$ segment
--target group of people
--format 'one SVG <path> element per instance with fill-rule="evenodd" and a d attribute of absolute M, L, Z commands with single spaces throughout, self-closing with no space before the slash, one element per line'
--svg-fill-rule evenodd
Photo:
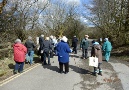
<path fill-rule="evenodd" d="M 112 48 L 111 42 L 107 39 L 109 38 L 105 38 L 103 44 L 102 42 L 102 38 L 100 39 L 101 41 L 97 41 L 93 40 L 92 42 L 91 57 L 97 57 L 98 59 L 98 67 L 94 67 L 94 75 L 97 76 L 97 74 L 102 75 L 102 67 L 101 69 L 102 61 L 102 53 L 104 55 L 105 61 L 107 61 L 108 63 L 110 56 L 110 55 Z M 81 40 L 80 44 L 80 48 L 82 51 L 82 59 L 87 59 L 88 57 L 88 50 L 90 46 L 90 43 L 88 39 L 90 37 L 87 35 L 86 34 L 82 40 Z M 76 49 L 78 40 L 77 39 L 75 35 L 72 41 L 73 52 L 74 50 L 76 55 L 77 52 Z"/>
<path fill-rule="evenodd" d="M 51 57 L 52 59 L 54 55 L 57 55 L 58 57 L 59 65 L 60 69 L 60 73 L 63 73 L 63 65 L 65 65 L 65 73 L 68 73 L 69 71 L 69 55 L 68 53 L 72 52 L 72 51 L 69 46 L 67 42 L 68 39 L 64 36 L 62 38 L 56 39 L 56 37 L 51 35 L 50 37 L 45 37 L 44 39 L 44 35 L 41 35 L 39 38 L 39 46 L 40 44 L 39 50 L 38 52 L 41 57 L 41 61 L 43 65 L 51 65 L 50 60 Z M 16 64 L 15 65 L 14 72 L 15 74 L 19 72 L 23 72 L 24 62 L 29 63 L 31 66 L 34 63 L 33 60 L 34 53 L 36 45 L 34 43 L 34 41 L 33 41 L 31 36 L 29 36 L 25 43 L 26 44 L 22 44 L 20 39 L 16 39 L 14 45 L 13 44 L 14 56 L 14 60 Z M 48 63 L 47 64 L 46 59 L 48 59 Z"/>
<path fill-rule="evenodd" d="M 56 39 L 56 37 L 51 35 L 50 37 L 45 37 L 44 39 L 44 35 L 41 35 L 39 38 L 39 43 L 40 47 L 39 48 L 38 53 L 41 57 L 42 64 L 45 65 L 51 65 L 50 60 L 54 55 L 58 56 L 59 68 L 59 72 L 62 73 L 64 73 L 63 72 L 67 74 L 69 71 L 69 53 L 72 53 L 77 54 L 77 50 L 78 40 L 76 36 L 73 37 L 72 41 L 72 45 L 73 49 L 71 49 L 69 44 L 68 43 L 68 38 L 65 36 L 62 37 L 58 39 Z M 20 39 L 16 39 L 16 40 L 13 46 L 14 50 L 14 61 L 16 62 L 14 70 L 15 74 L 16 73 L 19 71 L 20 73 L 23 72 L 24 62 L 25 60 L 30 63 L 31 66 L 33 63 L 34 50 L 36 46 L 33 41 L 31 36 L 29 36 L 27 41 L 26 41 L 24 45 L 22 44 Z M 105 42 L 101 46 L 97 41 L 93 40 L 92 42 L 92 45 L 91 56 L 95 57 L 95 55 L 98 59 L 99 65 L 98 63 L 99 74 L 103 75 L 101 74 L 102 70 L 101 68 L 102 60 L 102 53 L 104 50 L 105 59 L 108 63 L 110 57 L 110 53 L 112 49 L 112 46 L 108 39 L 109 38 L 104 38 Z M 82 51 L 82 57 L 83 59 L 87 59 L 88 57 L 88 49 L 90 45 L 89 44 L 88 35 L 85 35 L 83 39 L 81 40 L 80 44 L 80 48 Z M 97 69 L 98 68 L 94 67 L 94 73 L 97 74 Z M 65 71 L 63 71 L 63 66 L 65 67 Z M 48 59 L 48 63 L 47 64 L 46 59 Z"/>

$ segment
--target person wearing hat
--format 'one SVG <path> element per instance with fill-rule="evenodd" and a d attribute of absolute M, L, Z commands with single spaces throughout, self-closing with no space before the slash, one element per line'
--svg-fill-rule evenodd
<path fill-rule="evenodd" d="M 80 43 L 80 47 L 82 51 L 82 57 L 83 59 L 87 59 L 88 57 L 88 50 L 89 44 L 88 37 L 90 36 L 86 35 L 85 35 L 84 39 L 82 39 Z"/>
<path fill-rule="evenodd" d="M 57 48 L 57 53 L 59 64 L 59 69 L 60 73 L 63 73 L 63 64 L 65 67 L 65 73 L 66 75 L 69 71 L 69 53 L 73 52 L 72 51 L 69 47 L 68 43 L 67 42 L 68 39 L 64 36 L 63 36 L 61 40 L 57 45 L 56 50 Z"/>
<path fill-rule="evenodd" d="M 24 72 L 23 71 L 24 64 L 26 53 L 27 53 L 27 49 L 22 43 L 21 45 L 21 40 L 20 39 L 16 39 L 14 45 L 13 46 L 14 56 L 14 60 L 16 64 L 15 65 L 14 70 L 14 74 L 17 74 L 19 70 L 20 73 Z"/>
<path fill-rule="evenodd" d="M 28 37 L 28 40 L 25 42 L 25 45 L 27 49 L 27 55 L 26 56 L 27 58 L 26 58 L 26 61 L 28 63 L 29 62 L 31 66 L 33 64 L 34 49 L 36 46 L 32 40 L 32 37 L 30 36 Z M 29 61 L 30 61 L 30 62 Z"/>
<path fill-rule="evenodd" d="M 99 43 L 93 40 L 92 43 L 92 52 L 91 56 L 93 57 L 97 57 L 98 59 L 98 67 L 94 67 L 94 75 L 97 76 L 97 73 L 102 76 L 102 71 L 101 67 L 102 61 L 102 48 L 101 50 L 102 47 Z M 98 68 L 98 72 L 97 70 Z"/>
<path fill-rule="evenodd" d="M 76 36 L 74 36 L 72 40 L 72 44 L 73 50 L 72 52 L 76 54 L 77 54 L 77 46 L 78 40 Z"/>
<path fill-rule="evenodd" d="M 104 41 L 105 41 L 102 47 L 102 49 L 104 52 L 104 56 L 106 61 L 108 62 L 110 57 L 110 53 L 112 49 L 112 47 L 111 42 L 107 39 L 109 38 L 105 38 Z"/>

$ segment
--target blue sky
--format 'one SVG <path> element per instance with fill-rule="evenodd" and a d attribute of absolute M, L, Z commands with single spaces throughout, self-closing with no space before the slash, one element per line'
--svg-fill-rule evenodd
<path fill-rule="evenodd" d="M 1 3 L 3 0 L 0 0 Z"/>
<path fill-rule="evenodd" d="M 85 15 L 89 16 L 90 14 L 89 10 L 85 10 L 87 9 L 83 7 L 83 4 L 91 5 L 92 0 L 60 0 L 62 1 L 69 4 L 73 4 L 73 3 L 77 4 L 78 7 L 79 5 L 78 12 L 79 13 L 80 13 L 80 17 L 81 21 L 82 21 L 90 26 L 91 25 L 92 26 L 90 22 L 86 19 L 82 16 L 84 15 L 81 16 L 81 14 L 84 14 L 85 12 Z M 43 2 L 48 0 L 37 0 Z M 0 0 L 1 3 L 3 0 Z M 53 1 L 54 1 L 55 0 L 53 0 Z"/>
<path fill-rule="evenodd" d="M 80 12 L 81 14 L 85 14 L 87 16 L 91 16 L 91 14 L 89 10 L 83 7 L 83 4 L 85 4 L 89 6 L 93 5 L 92 4 L 92 1 L 94 0 L 80 0 L 81 4 L 80 5 Z M 95 25 L 91 24 L 93 23 L 89 21 L 85 18 L 82 17 L 84 16 L 81 17 L 82 21 L 83 21 L 87 24 L 89 25 L 87 26 L 93 27 Z"/>
<path fill-rule="evenodd" d="M 81 21 L 87 24 L 89 25 L 87 26 L 93 26 L 92 23 L 85 18 L 84 19 L 83 15 L 90 16 L 91 16 L 90 11 L 88 9 L 84 8 L 84 4 L 88 5 L 89 6 L 93 5 L 91 4 L 92 0 L 62 0 L 64 3 L 74 5 L 72 4 L 76 4 L 78 6 L 77 11 L 79 12 L 76 12 L 80 14 L 80 17 Z"/>

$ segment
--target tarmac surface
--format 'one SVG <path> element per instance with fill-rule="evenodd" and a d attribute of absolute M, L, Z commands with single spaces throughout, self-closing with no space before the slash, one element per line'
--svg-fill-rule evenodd
<path fill-rule="evenodd" d="M 27 70 L 21 74 L 16 74 L 0 83 L 0 90 L 129 90 L 129 67 L 126 65 L 117 61 L 112 59 L 108 62 L 103 61 L 102 70 L 103 68 L 103 74 L 101 77 L 100 75 L 94 76 L 93 73 L 93 67 L 89 66 L 88 63 L 88 59 L 84 59 L 86 60 L 80 58 L 82 53 L 81 50 L 78 50 L 78 54 L 70 54 L 69 71 L 68 75 L 64 73 L 62 74 L 59 73 L 59 66 L 57 56 L 56 56 L 53 58 L 51 58 L 51 65 L 43 65 L 39 63 L 31 67 Z M 89 52 L 89 57 L 90 55 L 90 50 Z"/>

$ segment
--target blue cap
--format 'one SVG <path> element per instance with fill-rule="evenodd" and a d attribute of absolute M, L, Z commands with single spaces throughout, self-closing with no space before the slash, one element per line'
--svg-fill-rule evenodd
<path fill-rule="evenodd" d="M 100 44 L 98 42 L 94 42 L 96 43 L 92 43 L 95 44 Z"/>

